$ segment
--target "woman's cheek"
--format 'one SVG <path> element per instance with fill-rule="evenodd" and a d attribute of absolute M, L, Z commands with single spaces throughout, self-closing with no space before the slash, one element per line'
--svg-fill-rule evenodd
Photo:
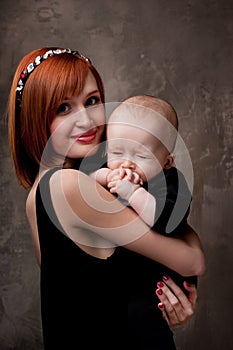
<path fill-rule="evenodd" d="M 63 123 L 63 127 L 60 122 L 53 122 L 50 128 L 51 134 L 49 142 L 50 142 L 54 151 L 59 154 L 65 155 L 69 150 L 69 148 L 73 145 L 69 144 L 69 131 L 65 129 L 64 125 Z"/>

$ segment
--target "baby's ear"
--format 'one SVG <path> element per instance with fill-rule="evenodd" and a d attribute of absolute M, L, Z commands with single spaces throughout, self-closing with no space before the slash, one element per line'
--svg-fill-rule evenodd
<path fill-rule="evenodd" d="M 171 153 L 167 156 L 164 166 L 165 169 L 169 169 L 173 166 L 174 162 L 174 154 Z"/>

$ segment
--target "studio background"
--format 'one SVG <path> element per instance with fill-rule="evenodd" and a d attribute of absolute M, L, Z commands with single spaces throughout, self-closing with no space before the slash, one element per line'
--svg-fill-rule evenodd
<path fill-rule="evenodd" d="M 191 155 L 194 171 L 194 189 L 190 223 L 200 235 L 207 259 L 207 272 L 199 279 L 198 300 L 195 315 L 187 325 L 174 331 L 178 350 L 207 350 L 233 349 L 232 331 L 233 319 L 233 281 L 232 277 L 233 257 L 232 173 L 233 169 L 233 82 L 233 2 L 229 0 L 116 0 L 66 0 L 26 0 L 10 1 L 2 0 L 0 4 L 0 108 L 1 118 L 0 151 L 0 187 L 1 191 L 0 212 L 1 221 L 0 232 L 0 350 L 42 350 L 39 296 L 39 272 L 36 262 L 29 229 L 25 215 L 25 200 L 28 192 L 18 185 L 9 152 L 5 113 L 9 91 L 14 72 L 21 58 L 31 50 L 46 46 L 58 46 L 76 49 L 90 57 L 102 76 L 106 91 L 106 102 L 119 101 L 130 95 L 141 94 L 152 94 L 170 101 L 178 112 L 181 134 Z"/>

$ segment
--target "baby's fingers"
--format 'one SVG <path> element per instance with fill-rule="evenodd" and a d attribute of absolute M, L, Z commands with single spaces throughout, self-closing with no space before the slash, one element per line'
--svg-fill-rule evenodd
<path fill-rule="evenodd" d="M 107 186 L 109 189 L 116 188 L 117 182 L 119 180 L 113 180 L 109 182 Z"/>
<path fill-rule="evenodd" d="M 111 187 L 110 189 L 110 193 L 117 193 L 116 190 L 116 185 L 115 187 Z"/>
<path fill-rule="evenodd" d="M 122 180 L 126 174 L 126 170 L 123 168 L 119 168 L 119 179 L 121 179 Z"/>
<path fill-rule="evenodd" d="M 132 180 L 134 184 L 138 184 L 142 185 L 142 180 L 138 173 L 134 172 L 133 172 L 132 176 L 133 174 Z"/>
<path fill-rule="evenodd" d="M 124 178 L 125 179 L 129 181 L 131 181 L 133 177 L 133 173 L 131 169 L 125 168 L 124 171 L 125 171 Z"/>

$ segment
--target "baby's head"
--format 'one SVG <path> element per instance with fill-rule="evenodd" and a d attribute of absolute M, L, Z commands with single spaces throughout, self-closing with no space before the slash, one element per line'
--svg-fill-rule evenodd
<path fill-rule="evenodd" d="M 139 96 L 134 96 L 130 97 L 123 101 L 123 103 L 132 104 L 138 106 L 144 107 L 145 109 L 149 109 L 159 114 L 169 121 L 176 130 L 178 130 L 178 121 L 177 114 L 175 110 L 171 104 L 164 100 L 156 97 L 155 96 L 145 95 L 137 95 Z"/>
<path fill-rule="evenodd" d="M 139 95 L 137 96 L 130 97 L 125 100 L 114 110 L 109 119 L 109 123 L 122 123 L 126 125 L 130 124 L 135 126 L 140 127 L 145 131 L 149 132 L 161 141 L 171 154 L 174 149 L 176 141 L 178 128 L 178 120 L 176 112 L 172 105 L 166 101 L 162 99 L 153 96 L 145 95 Z"/>
<path fill-rule="evenodd" d="M 144 95 L 140 96 L 133 96 L 123 101 L 113 112 L 109 118 L 107 131 L 108 147 L 108 164 L 111 169 L 121 166 L 132 167 L 137 168 L 136 172 L 142 172 L 143 181 L 147 181 L 156 175 L 162 168 L 167 169 L 171 167 L 173 163 L 173 157 L 171 154 L 174 148 L 176 141 L 178 125 L 177 115 L 173 107 L 167 102 L 161 99 L 151 96 Z"/>

